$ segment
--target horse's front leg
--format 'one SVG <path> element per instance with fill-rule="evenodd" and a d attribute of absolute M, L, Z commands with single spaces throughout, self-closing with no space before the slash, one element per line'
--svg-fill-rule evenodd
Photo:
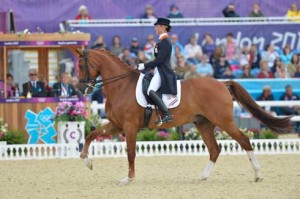
<path fill-rule="evenodd" d="M 88 159 L 88 150 L 91 143 L 91 142 L 99 136 L 107 136 L 113 134 L 121 133 L 121 129 L 120 129 L 114 125 L 110 122 L 108 123 L 102 127 L 91 132 L 86 138 L 84 146 L 82 151 L 80 155 L 80 159 L 81 158 L 85 161 L 85 165 L 90 169 L 92 170 L 92 161 Z"/>
<path fill-rule="evenodd" d="M 129 167 L 128 176 L 124 178 L 119 181 L 119 185 L 124 185 L 128 184 L 134 180 L 135 176 L 135 166 L 136 148 L 136 138 L 138 129 L 132 125 L 127 126 L 129 127 L 124 128 L 125 136 L 126 136 L 127 152 L 128 161 Z"/>

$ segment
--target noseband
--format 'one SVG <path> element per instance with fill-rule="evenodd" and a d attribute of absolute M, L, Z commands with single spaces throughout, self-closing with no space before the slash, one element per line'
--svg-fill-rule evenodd
<path fill-rule="evenodd" d="M 116 76 L 105 79 L 100 80 L 96 81 L 96 79 L 92 79 L 90 76 L 89 69 L 88 50 L 83 50 L 83 58 L 82 58 L 78 61 L 84 60 L 85 64 L 84 63 L 85 73 L 85 79 L 79 79 L 79 82 L 84 83 L 85 83 L 84 94 L 85 95 L 87 95 L 89 89 L 94 89 L 96 83 L 100 83 L 101 86 L 105 84 L 108 84 L 123 78 L 130 75 L 132 72 L 138 70 L 130 70 L 129 72 Z M 99 73 L 96 67 L 91 65 L 92 68 Z"/>

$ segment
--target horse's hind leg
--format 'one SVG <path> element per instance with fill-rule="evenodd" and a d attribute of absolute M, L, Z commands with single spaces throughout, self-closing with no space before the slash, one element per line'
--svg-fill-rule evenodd
<path fill-rule="evenodd" d="M 254 155 L 252 147 L 248 137 L 241 132 L 236 126 L 233 122 L 229 123 L 228 124 L 228 125 L 221 127 L 224 130 L 235 140 L 239 143 L 244 150 L 246 150 L 248 156 L 254 170 L 255 174 L 255 182 L 262 181 L 262 179 L 260 175 L 260 165 L 258 161 Z"/>
<path fill-rule="evenodd" d="M 194 123 L 196 127 L 201 134 L 202 138 L 208 149 L 210 157 L 210 159 L 202 174 L 201 179 L 202 180 L 207 180 L 216 161 L 220 153 L 220 150 L 218 145 L 215 139 L 214 134 L 214 130 L 215 126 L 209 121 L 206 119 L 205 119 L 200 122 L 196 122 Z"/>

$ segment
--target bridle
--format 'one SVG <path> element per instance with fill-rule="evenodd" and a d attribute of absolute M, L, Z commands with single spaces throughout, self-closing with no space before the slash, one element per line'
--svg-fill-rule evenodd
<path fill-rule="evenodd" d="M 101 86 L 105 85 L 126 77 L 130 75 L 134 70 L 130 70 L 129 72 L 116 76 L 100 80 L 98 80 L 91 78 L 89 71 L 89 65 L 88 54 L 88 50 L 83 50 L 83 57 L 79 59 L 79 64 L 81 60 L 84 60 L 85 64 L 84 63 L 85 75 L 85 79 L 79 79 L 79 82 L 84 83 L 85 83 L 84 94 L 85 95 L 87 95 L 89 89 L 94 89 L 96 83 L 100 83 Z M 90 65 L 99 75 L 100 73 L 95 66 L 91 65 Z"/>

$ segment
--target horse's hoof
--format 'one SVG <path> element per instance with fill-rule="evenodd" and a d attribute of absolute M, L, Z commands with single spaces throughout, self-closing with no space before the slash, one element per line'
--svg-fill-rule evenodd
<path fill-rule="evenodd" d="M 81 159 L 83 159 L 87 158 L 87 154 L 85 153 L 81 153 L 80 156 Z"/>
<path fill-rule="evenodd" d="M 256 176 L 254 180 L 254 182 L 259 182 L 263 181 L 263 178 L 258 176 Z"/>
<path fill-rule="evenodd" d="M 200 182 L 203 182 L 208 180 L 208 177 L 206 176 L 201 176 L 199 179 Z"/>
<path fill-rule="evenodd" d="M 122 179 L 117 183 L 119 186 L 127 185 L 134 181 L 135 178 L 132 178 L 126 177 Z"/>
<path fill-rule="evenodd" d="M 83 159 L 84 161 L 85 166 L 91 170 L 93 169 L 92 160 L 87 159 L 89 158 L 85 158 Z"/>

